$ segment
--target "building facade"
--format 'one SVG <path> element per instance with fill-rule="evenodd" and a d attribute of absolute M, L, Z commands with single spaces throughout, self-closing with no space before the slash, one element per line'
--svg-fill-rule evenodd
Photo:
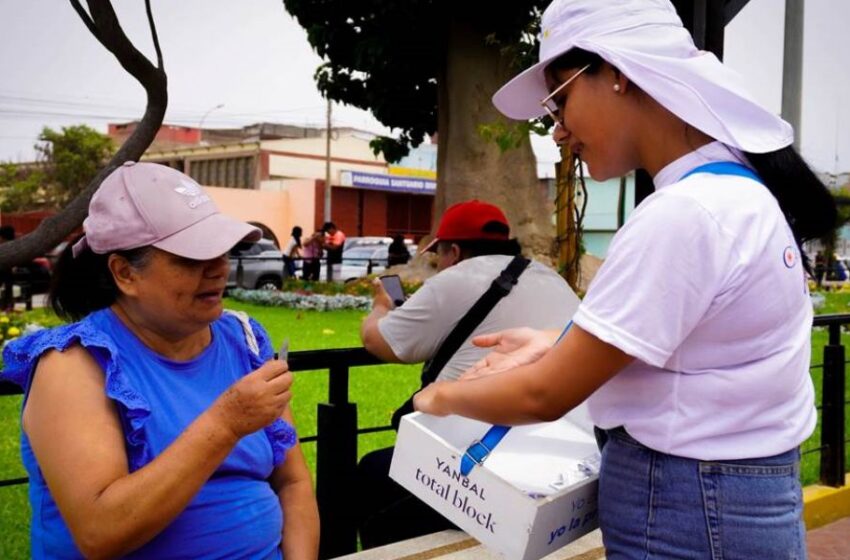
<path fill-rule="evenodd" d="M 242 129 L 242 134 L 211 131 L 192 137 L 185 131 L 179 131 L 182 138 L 195 138 L 195 144 L 170 143 L 166 149 L 148 150 L 142 159 L 171 166 L 187 174 L 209 189 L 212 197 L 222 210 L 236 217 L 256 223 L 280 243 L 285 243 L 293 226 L 300 226 L 306 234 L 319 229 L 325 220 L 324 209 L 326 175 L 330 177 L 331 219 L 349 236 L 382 236 L 400 234 L 417 241 L 430 231 L 436 182 L 436 146 L 422 148 L 397 166 L 387 164 L 382 158 L 373 154 L 369 144 L 375 135 L 350 128 L 332 129 L 330 159 L 323 130 L 277 125 L 255 125 Z"/>

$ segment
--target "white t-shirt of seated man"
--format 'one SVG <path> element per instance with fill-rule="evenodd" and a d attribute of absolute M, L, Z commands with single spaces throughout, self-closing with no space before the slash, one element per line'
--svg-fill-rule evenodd
<path fill-rule="evenodd" d="M 464 260 L 432 277 L 400 307 L 393 310 L 378 322 L 379 331 L 396 356 L 402 361 L 408 363 L 424 362 L 434 357 L 445 339 L 461 319 L 511 261 L 513 257 L 504 255 L 487 255 Z M 579 305 L 579 299 L 563 278 L 551 269 L 532 260 L 510 293 L 499 301 L 463 344 L 438 375 L 438 380 L 453 380 L 491 351 L 472 345 L 471 338 L 478 335 L 519 327 L 552 330 L 563 330 L 569 322 Z"/>

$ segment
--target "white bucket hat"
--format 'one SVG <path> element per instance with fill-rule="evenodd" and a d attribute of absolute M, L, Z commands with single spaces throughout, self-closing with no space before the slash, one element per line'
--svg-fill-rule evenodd
<path fill-rule="evenodd" d="M 747 152 L 762 153 L 778 150 L 793 143 L 793 129 L 788 123 L 760 106 L 746 91 L 738 74 L 722 64 L 713 53 L 698 50 L 669 0 L 554 0 L 545 11 L 541 23 L 539 62 L 512 79 L 493 96 L 493 102 L 499 111 L 512 119 L 525 120 L 543 116 L 545 112 L 539 101 L 549 94 L 543 72 L 550 62 L 573 48 L 579 48 L 596 54 L 615 67 L 660 104 L 684 121 L 723 143 Z"/>

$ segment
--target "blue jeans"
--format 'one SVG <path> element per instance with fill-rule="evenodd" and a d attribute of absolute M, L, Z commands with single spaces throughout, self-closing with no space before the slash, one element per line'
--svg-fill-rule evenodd
<path fill-rule="evenodd" d="M 802 497 L 799 479 L 799 450 L 795 449 L 772 457 L 729 461 L 701 461 L 664 454 L 645 447 L 620 428 L 605 432 L 608 437 L 603 447 L 599 487 L 599 520 L 608 559 L 662 559 L 765 560 L 806 558 L 805 531 L 802 519 Z"/>

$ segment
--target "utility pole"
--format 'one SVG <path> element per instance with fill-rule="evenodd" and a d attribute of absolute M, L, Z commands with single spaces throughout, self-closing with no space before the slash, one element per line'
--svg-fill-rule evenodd
<path fill-rule="evenodd" d="M 782 104 L 781 113 L 783 118 L 793 126 L 795 133 L 794 146 L 799 152 L 801 133 L 801 103 L 803 56 L 804 0 L 786 0 L 785 5 L 784 47 L 782 93 Z"/>
<path fill-rule="evenodd" d="M 324 203 L 324 222 L 332 221 L 331 214 L 331 146 L 332 122 L 332 102 L 328 97 L 327 101 L 326 120 L 326 153 Z"/>

